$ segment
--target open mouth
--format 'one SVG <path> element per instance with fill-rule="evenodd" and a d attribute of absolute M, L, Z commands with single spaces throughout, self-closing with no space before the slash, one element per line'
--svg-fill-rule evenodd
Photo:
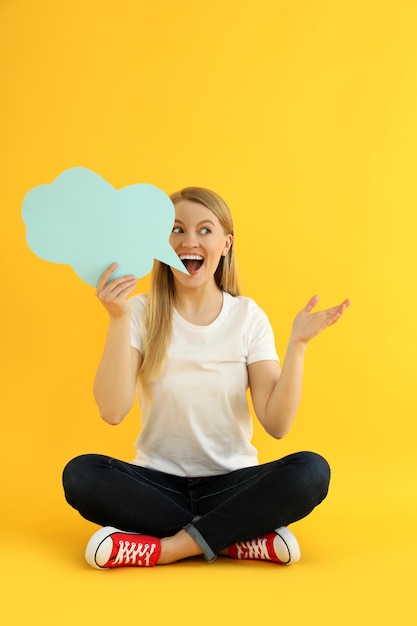
<path fill-rule="evenodd" d="M 189 273 L 190 274 L 195 274 L 200 269 L 204 262 L 204 258 L 199 255 L 186 255 L 184 254 L 179 256 L 180 259 Z"/>

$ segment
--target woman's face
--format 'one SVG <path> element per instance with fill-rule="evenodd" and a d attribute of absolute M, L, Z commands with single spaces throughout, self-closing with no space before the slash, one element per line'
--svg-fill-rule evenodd
<path fill-rule="evenodd" d="M 233 236 L 226 233 L 214 213 L 199 203 L 188 200 L 180 200 L 175 205 L 175 222 L 170 238 L 170 244 L 183 262 L 190 276 L 171 267 L 175 280 L 184 286 L 195 287 L 200 286 L 209 281 L 214 281 L 214 274 L 218 266 L 221 256 L 225 256 L 231 247 L 233 240 Z"/>

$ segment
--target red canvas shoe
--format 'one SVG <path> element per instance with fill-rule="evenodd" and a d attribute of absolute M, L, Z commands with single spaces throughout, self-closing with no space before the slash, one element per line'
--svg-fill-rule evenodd
<path fill-rule="evenodd" d="M 257 538 L 237 543 L 229 548 L 229 555 L 235 559 L 244 559 L 265 560 L 283 564 L 288 564 L 297 562 L 301 557 L 299 545 L 293 534 L 285 527 L 281 527 L 272 532 Z"/>
<path fill-rule="evenodd" d="M 85 557 L 88 563 L 92 566 L 98 569 L 104 569 L 127 566 L 146 567 L 154 566 L 158 561 L 161 550 L 161 544 L 160 539 L 135 533 L 130 533 L 122 531 L 112 527 L 104 527 L 96 532 L 91 538 L 86 548 Z"/>

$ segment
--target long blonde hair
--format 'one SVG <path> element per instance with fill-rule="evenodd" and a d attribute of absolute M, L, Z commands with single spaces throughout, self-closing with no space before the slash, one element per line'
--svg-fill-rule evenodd
<path fill-rule="evenodd" d="M 139 380 L 144 390 L 149 394 L 149 387 L 157 378 L 165 362 L 172 331 L 172 316 L 175 299 L 175 290 L 172 270 L 169 266 L 155 259 L 153 267 L 150 287 L 147 299 L 145 315 L 145 336 L 142 360 L 139 372 Z M 208 189 L 197 187 L 188 187 L 170 195 L 173 204 L 182 200 L 186 200 L 198 203 L 211 210 L 218 219 L 226 234 L 234 234 L 233 222 L 229 207 L 219 195 Z M 222 256 L 214 276 L 217 287 L 235 296 L 240 295 L 234 252 L 233 243 L 226 256 Z"/>

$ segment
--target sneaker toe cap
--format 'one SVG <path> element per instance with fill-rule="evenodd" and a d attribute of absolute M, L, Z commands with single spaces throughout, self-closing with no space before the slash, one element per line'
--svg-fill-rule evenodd
<path fill-rule="evenodd" d="M 301 556 L 299 545 L 294 535 L 286 527 L 282 527 L 275 530 L 276 534 L 274 541 L 274 549 L 277 556 L 282 563 L 287 564 L 294 563 L 300 560 Z"/>

